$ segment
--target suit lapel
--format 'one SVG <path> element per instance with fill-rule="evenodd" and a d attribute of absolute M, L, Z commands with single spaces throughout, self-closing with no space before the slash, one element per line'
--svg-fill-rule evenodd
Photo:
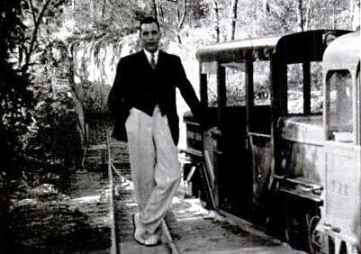
<path fill-rule="evenodd" d="M 139 61 L 144 68 L 148 68 L 152 69 L 145 53 L 144 50 L 141 50 L 139 53 Z"/>

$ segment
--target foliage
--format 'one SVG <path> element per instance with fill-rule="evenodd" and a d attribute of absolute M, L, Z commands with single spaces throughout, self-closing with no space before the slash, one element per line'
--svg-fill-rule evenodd
<path fill-rule="evenodd" d="M 9 192 L 14 190 L 9 178 L 18 178 L 21 183 L 16 188 L 33 185 L 49 179 L 36 176 L 31 172 L 55 172 L 64 168 L 64 165 L 74 164 L 74 157 L 80 158 L 79 120 L 74 108 L 74 100 L 75 94 L 71 85 L 72 79 L 72 71 L 66 54 L 67 48 L 65 38 L 70 36 L 84 38 L 98 38 L 102 36 L 109 36 L 119 41 L 127 34 L 135 33 L 141 17 L 155 14 L 164 29 L 165 41 L 176 41 L 188 59 L 193 57 L 197 47 L 219 41 L 276 35 L 303 30 L 329 28 L 352 29 L 360 9 L 360 0 L 347 1 L 339 0 L 240 0 L 236 1 L 222 0 L 154 0 L 150 1 L 140 0 L 133 1 L 111 0 L 1 0 L 0 6 L 0 154 L 3 159 L 0 168 L 0 217 L 5 216 L 9 205 Z M 235 83 L 227 93 L 234 95 L 234 103 L 244 103 L 238 99 L 244 96 L 244 91 Z M 320 74 L 318 66 L 312 74 L 312 79 L 316 81 L 315 90 L 319 87 Z M 52 48 L 63 48 L 60 59 L 51 53 Z M 257 94 L 258 87 L 263 88 L 265 83 L 260 82 L 255 89 Z M 3 239 L 1 230 L 6 227 L 0 226 L 0 239 Z M 59 86 L 58 82 L 66 84 Z"/>
<path fill-rule="evenodd" d="M 4 153 L 9 160 L 7 167 L 1 170 L 8 173 L 17 174 L 29 166 L 24 158 L 29 158 L 29 152 L 34 144 L 34 136 L 38 138 L 37 145 L 42 146 L 42 150 L 54 155 L 60 155 L 56 148 L 50 149 L 44 134 L 48 131 L 48 125 L 57 130 L 62 129 L 74 130 L 70 126 L 74 120 L 73 109 L 67 97 L 62 94 L 56 94 L 49 90 L 54 74 L 53 70 L 56 66 L 43 56 L 48 54 L 46 49 L 53 46 L 53 42 L 60 27 L 62 7 L 66 0 L 21 0 L 17 1 L 6 1 L 1 3 L 2 13 L 1 32 L 2 42 L 1 61 L 2 66 L 1 85 L 1 138 L 7 146 L 3 147 Z M 49 105 L 46 110 L 38 104 L 42 101 Z M 37 158 L 46 161 L 46 157 L 39 154 Z M 57 135 L 64 138 L 69 135 Z M 61 67 L 63 63 L 58 63 Z M 23 161 L 23 165 L 18 164 Z M 38 107 L 34 108 L 37 103 Z"/>
<path fill-rule="evenodd" d="M 14 168 L 16 161 L 16 155 L 22 148 L 22 137 L 27 132 L 27 128 L 31 120 L 31 110 L 33 103 L 32 94 L 28 87 L 30 83 L 28 74 L 17 67 L 14 60 L 11 55 L 19 44 L 25 33 L 25 27 L 22 21 L 22 15 L 21 11 L 22 5 L 22 1 L 2 1 L 0 8 L 0 35 L 1 39 L 0 44 L 0 101 L 1 105 L 0 110 L 0 132 L 1 156 L 6 160 L 2 162 L 0 171 L 7 173 Z"/>
<path fill-rule="evenodd" d="M 59 165 L 54 158 L 66 158 L 64 151 L 73 152 L 65 146 L 72 145 L 73 138 L 66 134 L 74 130 L 74 117 L 69 100 L 64 94 L 50 98 L 53 100 L 46 100 L 45 104 L 50 105 L 53 109 L 48 111 L 41 106 L 33 107 L 50 94 L 38 93 L 47 83 L 38 82 L 44 73 L 34 71 L 41 65 L 41 53 L 50 44 L 45 44 L 54 38 L 50 35 L 54 30 L 50 27 L 55 24 L 53 17 L 57 17 L 58 8 L 62 1 L 2 0 L 0 4 L 0 115 L 0 152 L 2 160 L 0 166 L 0 240 L 1 252 L 9 253 L 8 246 L 10 242 L 8 228 L 10 207 L 14 196 L 22 192 L 28 192 L 34 185 L 57 178 L 54 173 L 59 174 Z M 56 142 L 50 142 L 44 137 L 49 137 L 49 128 L 62 133 L 58 133 Z M 42 63 L 48 64 L 47 60 Z"/>
<path fill-rule="evenodd" d="M 2 162 L 0 168 L 0 181 L 1 211 L 6 212 L 9 204 L 9 197 L 14 190 L 12 186 L 13 179 L 21 179 L 24 171 L 33 172 L 42 172 L 51 171 L 58 167 L 55 163 L 55 157 L 63 161 L 65 156 L 64 151 L 72 152 L 64 146 L 71 144 L 70 140 L 77 140 L 67 135 L 74 130 L 74 115 L 68 98 L 63 94 L 54 96 L 46 90 L 50 81 L 42 82 L 45 72 L 41 69 L 50 63 L 42 57 L 44 50 L 54 38 L 55 27 L 64 1 L 60 0 L 49 0 L 45 1 L 37 0 L 23 0 L 13 1 L 7 0 L 0 3 L 0 11 L 0 104 L 0 137 Z M 49 128 L 59 132 L 64 131 L 51 143 L 56 145 L 50 146 L 45 134 L 49 134 Z M 50 105 L 52 111 L 39 106 L 40 100 L 45 100 L 45 104 Z"/>
<path fill-rule="evenodd" d="M 23 70 L 27 71 L 31 67 L 39 63 L 38 58 L 50 42 L 56 38 L 57 33 L 61 27 L 61 23 L 63 18 L 61 14 L 63 11 L 63 6 L 68 0 L 22 0 L 23 6 L 22 4 L 23 21 L 26 25 L 26 29 L 23 38 L 18 44 L 17 56 L 16 57 L 18 65 L 22 67 Z"/>
<path fill-rule="evenodd" d="M 85 34 L 115 32 L 119 32 L 124 35 L 134 32 L 137 28 L 137 24 L 133 20 L 138 20 L 144 16 L 147 11 L 147 5 L 141 1 L 121 1 L 107 0 L 97 1 L 93 0 L 87 1 L 74 1 L 74 0 L 65 6 L 65 26 L 71 33 L 81 36 Z"/>
<path fill-rule="evenodd" d="M 63 90 L 65 91 L 52 92 L 48 89 L 43 89 L 41 96 L 45 99 L 38 102 L 35 108 L 35 126 L 36 130 L 33 134 L 29 136 L 29 144 L 26 151 L 28 155 L 31 155 L 49 163 L 44 170 L 48 172 L 51 168 L 50 165 L 62 165 L 66 167 L 75 166 L 74 156 L 80 157 L 81 142 L 78 130 L 78 117 L 74 109 L 74 101 L 71 91 Z"/>
<path fill-rule="evenodd" d="M 79 155 L 79 151 L 81 144 L 78 115 L 75 110 L 75 96 L 72 90 L 72 70 L 67 53 L 67 47 L 62 41 L 54 40 L 45 47 L 46 48 L 39 57 L 39 64 L 33 68 L 34 80 L 33 89 L 36 102 L 34 110 L 32 131 L 27 137 L 27 141 L 26 153 L 31 156 L 42 160 L 53 165 L 59 164 L 66 167 L 75 166 L 72 158 Z M 51 166 L 48 165 L 47 171 L 51 170 Z"/>
<path fill-rule="evenodd" d="M 238 0 L 238 7 L 226 0 L 201 0 L 201 1 L 178 0 L 178 1 L 158 0 L 158 1 L 114 1 L 114 0 L 3 0 L 1 4 L 1 39 L 0 45 L 1 71 L 1 142 L 7 145 L 3 147 L 4 153 L 9 155 L 9 166 L 19 152 L 29 144 L 29 137 L 37 136 L 48 152 L 51 150 L 56 154 L 55 144 L 54 149 L 47 150 L 52 142 L 33 133 L 49 133 L 46 136 L 51 137 L 48 125 L 60 127 L 63 122 L 58 119 L 73 118 L 73 106 L 67 100 L 67 92 L 55 96 L 49 85 L 52 74 L 47 74 L 44 66 L 50 63 L 44 57 L 47 48 L 53 46 L 52 42 L 61 35 L 115 34 L 119 37 L 136 31 L 138 23 L 134 22 L 146 15 L 155 14 L 164 28 L 168 40 L 176 40 L 187 52 L 193 52 L 197 46 L 211 43 L 213 41 L 224 41 L 233 38 L 233 29 L 235 39 L 287 33 L 301 29 L 342 28 L 351 29 L 351 20 L 359 7 L 360 0 L 350 1 L 354 3 L 351 7 L 341 0 Z M 77 126 L 69 119 L 69 124 Z M 233 7 L 237 7 L 235 15 Z"/>
<path fill-rule="evenodd" d="M 343 1 L 327 0 L 327 4 L 318 0 L 300 0 L 296 1 L 276 0 L 238 0 L 238 7 L 225 0 L 210 0 L 192 1 L 186 0 L 170 1 L 166 0 L 150 1 L 139 0 L 135 1 L 93 0 L 24 0 L 12 1 L 6 0 L 1 3 L 1 72 L 1 138 L 7 146 L 5 154 L 11 154 L 6 158 L 12 158 L 29 144 L 29 137 L 39 136 L 39 143 L 44 142 L 44 148 L 49 146 L 50 141 L 33 133 L 46 133 L 49 139 L 51 132 L 47 125 L 58 125 L 62 123 L 61 119 L 68 114 L 73 118 L 73 109 L 64 95 L 54 95 L 49 86 L 52 81 L 52 73 L 46 75 L 44 67 L 50 63 L 44 57 L 47 48 L 53 46 L 52 42 L 62 34 L 66 33 L 74 35 L 105 34 L 115 34 L 119 36 L 135 32 L 140 18 L 146 15 L 155 14 L 164 28 L 167 40 L 176 40 L 188 52 L 194 53 L 197 46 L 210 43 L 217 40 L 222 41 L 233 38 L 233 28 L 235 38 L 244 38 L 280 34 L 303 29 L 330 28 L 350 28 L 350 22 L 347 18 L 359 4 L 359 0 L 353 1 L 355 6 L 347 6 Z M 237 7 L 235 16 L 233 7 Z M 37 102 L 37 107 L 32 109 Z"/>
<path fill-rule="evenodd" d="M 7 235 L 7 228 L 6 224 L 8 220 L 8 211 L 10 203 L 8 192 L 8 176 L 16 166 L 16 154 L 22 148 L 21 137 L 27 130 L 27 125 L 30 119 L 29 110 L 32 104 L 31 94 L 27 88 L 29 84 L 28 75 L 24 73 L 21 73 L 19 69 L 14 68 L 14 62 L 10 56 L 23 37 L 25 28 L 22 22 L 21 1 L 13 0 L 5 0 L 0 2 L 0 96 L 0 153 L 2 159 L 0 169 L 0 244 L 3 250 L 6 251 Z"/>

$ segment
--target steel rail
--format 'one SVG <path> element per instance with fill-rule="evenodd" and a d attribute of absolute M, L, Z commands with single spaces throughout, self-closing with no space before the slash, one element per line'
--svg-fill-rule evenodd
<path fill-rule="evenodd" d="M 180 250 L 179 249 L 175 243 L 170 233 L 169 228 L 164 218 L 162 221 L 162 230 L 163 234 L 167 239 L 167 244 L 168 244 L 172 254 L 181 254 Z"/>
<path fill-rule="evenodd" d="M 119 235 L 117 221 L 116 215 L 114 207 L 115 207 L 115 198 L 114 200 L 115 191 L 113 179 L 112 168 L 111 148 L 110 141 L 110 136 L 108 131 L 106 131 L 106 142 L 108 167 L 108 173 L 110 189 L 111 212 L 110 210 L 112 217 L 113 215 L 113 222 L 111 226 L 111 238 L 112 240 L 110 253 L 113 254 L 121 254 L 120 249 L 120 247 L 118 241 L 118 237 Z"/>

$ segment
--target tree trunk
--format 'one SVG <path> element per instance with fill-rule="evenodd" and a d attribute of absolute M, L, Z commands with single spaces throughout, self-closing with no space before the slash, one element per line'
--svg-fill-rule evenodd
<path fill-rule="evenodd" d="M 75 23 L 75 0 L 72 0 L 71 8 L 72 10 L 72 18 Z"/>
<path fill-rule="evenodd" d="M 355 16 L 354 12 L 355 10 L 354 5 L 354 1 L 352 0 L 350 0 L 349 5 L 351 6 L 349 7 L 350 13 L 350 23 L 353 30 L 356 30 L 354 26 L 354 16 Z"/>
<path fill-rule="evenodd" d="M 29 46 L 26 51 L 25 62 L 23 67 L 22 68 L 22 72 L 25 74 L 27 71 L 31 63 L 31 57 L 33 53 L 34 49 L 37 39 L 38 32 L 40 28 L 40 25 L 42 21 L 44 15 L 51 1 L 52 0 L 47 0 L 44 5 L 43 5 L 39 14 L 35 20 L 34 27 L 33 31 L 32 32 L 31 40 Z"/>
<path fill-rule="evenodd" d="M 263 10 L 265 13 L 269 13 L 270 11 L 270 6 L 268 0 L 262 0 Z"/>
<path fill-rule="evenodd" d="M 237 9 L 238 11 L 238 0 L 233 0 L 232 5 L 232 14 L 231 27 L 231 31 L 230 40 L 234 40 L 235 38 L 236 26 L 236 22 L 238 17 L 237 13 L 238 15 Z"/>
<path fill-rule="evenodd" d="M 297 3 L 297 16 L 298 24 L 300 31 L 304 31 L 304 12 L 303 8 L 304 2 L 303 0 L 298 0 Z"/>
<path fill-rule="evenodd" d="M 337 25 L 336 16 L 336 0 L 334 0 L 332 6 L 332 11 L 333 21 L 333 25 L 332 29 L 336 29 Z"/>
<path fill-rule="evenodd" d="M 312 7 L 311 9 L 312 4 L 312 0 L 307 0 L 306 4 L 305 15 L 304 28 L 305 30 L 309 30 L 311 26 L 310 23 L 311 25 L 311 15 Z"/>
<path fill-rule="evenodd" d="M 188 9 L 187 8 L 187 0 L 183 0 L 183 9 L 181 12 L 180 8 L 182 7 L 178 5 L 177 8 L 177 16 L 178 20 L 177 25 L 177 35 L 178 43 L 181 44 L 182 44 L 182 40 L 180 34 L 181 31 L 184 25 L 186 16 L 187 16 Z"/>
<path fill-rule="evenodd" d="M 93 24 L 91 24 L 95 26 L 96 20 L 96 13 L 94 0 L 90 0 L 90 10 L 91 20 Z"/>
<path fill-rule="evenodd" d="M 220 42 L 220 25 L 219 12 L 219 8 L 217 0 L 212 1 L 214 2 L 214 9 L 216 21 L 215 29 L 216 33 L 216 42 Z"/>
<path fill-rule="evenodd" d="M 182 29 L 184 24 L 187 13 L 187 1 L 185 0 L 183 0 L 183 11 L 181 12 L 179 11 L 179 7 L 177 8 L 178 16 L 178 23 L 177 28 L 178 30 Z"/>
<path fill-rule="evenodd" d="M 155 19 L 158 20 L 158 9 L 157 11 L 158 8 L 156 0 L 153 0 L 153 14 Z"/>
<path fill-rule="evenodd" d="M 106 9 L 106 0 L 103 0 L 102 13 L 101 17 L 102 15 L 102 21 L 104 21 Z"/>
<path fill-rule="evenodd" d="M 164 23 L 164 12 L 162 4 L 160 2 L 159 8 L 160 14 L 161 20 L 162 18 L 162 23 Z"/>

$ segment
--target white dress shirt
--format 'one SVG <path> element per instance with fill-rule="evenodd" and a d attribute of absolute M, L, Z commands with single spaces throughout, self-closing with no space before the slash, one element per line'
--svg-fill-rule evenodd
<path fill-rule="evenodd" d="M 148 60 L 148 61 L 151 65 L 151 62 L 152 54 L 154 54 L 155 65 L 156 63 L 157 65 L 159 54 L 159 50 L 157 50 L 153 53 L 152 53 L 144 49 L 144 51 Z"/>

